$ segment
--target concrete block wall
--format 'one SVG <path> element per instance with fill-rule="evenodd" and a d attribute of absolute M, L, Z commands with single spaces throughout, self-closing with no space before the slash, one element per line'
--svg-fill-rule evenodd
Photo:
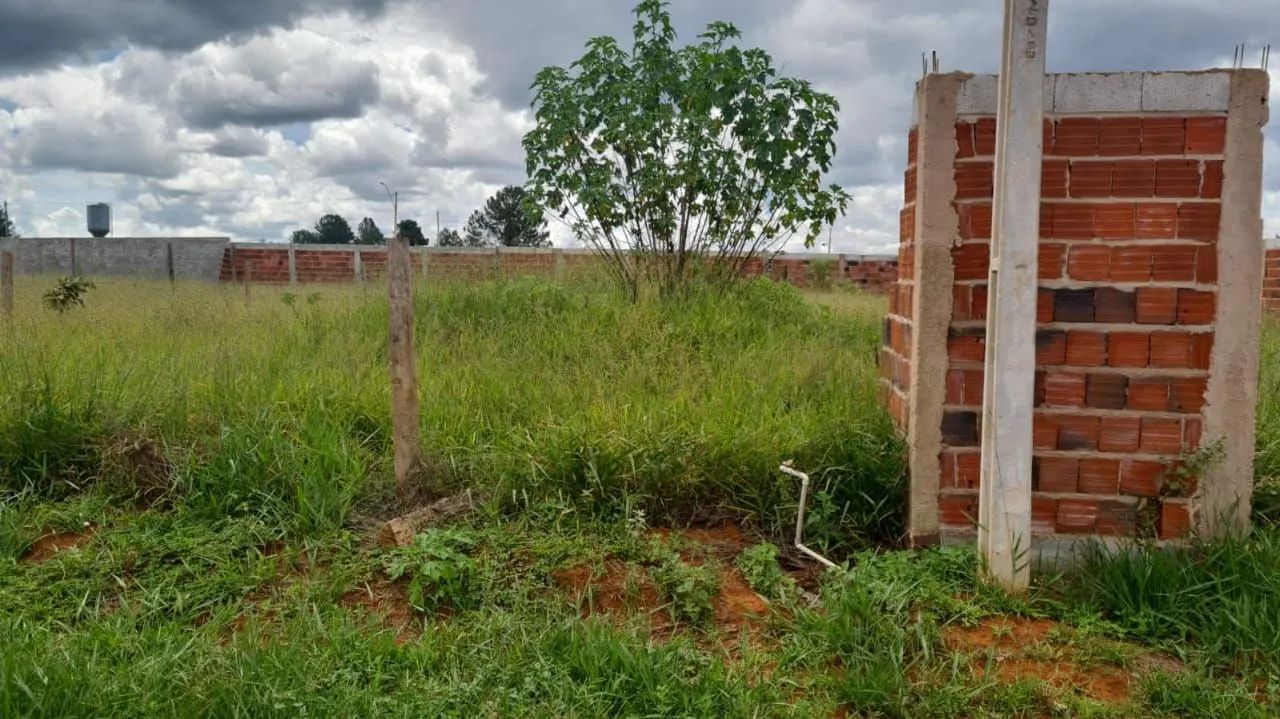
<path fill-rule="evenodd" d="M 172 270 L 173 278 L 184 280 L 216 278 L 224 249 L 230 245 L 228 238 L 172 238 L 83 237 L 79 238 L 0 238 L 0 251 L 12 251 L 15 256 L 15 272 L 21 275 L 37 274 L 136 277 L 146 279 L 168 279 Z"/>
<path fill-rule="evenodd" d="M 1263 258 L 1260 212 L 1262 139 L 1268 84 L 1266 73 L 1245 70 L 1198 73 L 1126 73 L 1047 76 L 1041 189 L 1032 521 L 1034 547 L 1080 537 L 1153 535 L 1176 541 L 1194 529 L 1214 533 L 1247 522 L 1251 483 Z M 910 134 L 897 287 L 891 290 L 881 363 L 888 409 L 908 439 L 911 480 L 910 536 L 916 544 L 972 538 L 977 512 L 996 122 L 994 76 L 928 75 L 917 88 L 916 121 Z M 1211 442 L 1222 442 L 1226 459 L 1193 481 L 1174 481 L 1182 458 Z"/>

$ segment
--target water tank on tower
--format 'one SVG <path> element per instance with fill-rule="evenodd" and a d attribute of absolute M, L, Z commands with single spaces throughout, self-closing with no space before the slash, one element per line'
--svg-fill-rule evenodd
<path fill-rule="evenodd" d="M 109 205 L 105 203 L 95 203 L 87 206 L 87 220 L 88 230 L 91 235 L 98 238 L 105 237 L 111 230 L 111 210 Z"/>

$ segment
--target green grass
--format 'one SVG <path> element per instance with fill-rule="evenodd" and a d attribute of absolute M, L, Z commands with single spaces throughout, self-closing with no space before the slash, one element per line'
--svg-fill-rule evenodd
<path fill-rule="evenodd" d="M 1280 709 L 1280 529 L 1262 491 L 1255 506 L 1262 528 L 1246 541 L 1094 555 L 1087 574 L 1040 576 L 1030 595 L 1010 598 L 983 582 L 969 550 L 883 551 L 901 534 L 902 450 L 877 402 L 875 359 L 883 300 L 842 290 L 805 296 L 786 286 L 755 282 L 732 295 L 630 304 L 600 285 L 523 282 L 419 286 L 416 311 L 425 479 L 438 493 L 469 487 L 482 499 L 477 513 L 405 550 L 370 548 L 363 523 L 391 507 L 385 300 L 375 288 L 255 289 L 247 306 L 241 288 L 102 282 L 81 308 L 60 317 L 39 307 L 40 279 L 19 285 L 17 322 L 0 335 L 0 717 L 334 716 L 737 717 L 1275 716 Z M 798 489 L 775 469 L 786 458 L 815 473 L 817 487 L 807 537 L 854 567 L 801 590 L 765 541 L 784 547 Z M 570 568 L 621 566 L 636 597 L 651 585 L 658 621 L 636 610 L 583 617 L 599 597 L 579 602 L 557 577 Z M 1258 481 L 1280 474 L 1280 324 L 1266 326 L 1259 422 Z M 1123 670 L 1136 677 L 1123 700 L 1102 702 L 1077 686 L 1000 673 L 1009 663 L 1049 659 L 1094 673 Z M 994 619 L 1057 621 L 1051 633 L 1017 650 L 957 647 L 949 633 Z M 772 601 L 770 612 L 748 627 L 722 622 L 711 599 L 734 571 Z M 731 557 L 694 541 L 654 536 L 647 527 L 730 520 L 746 529 L 748 550 Z M 82 545 L 43 562 L 20 561 L 42 534 L 92 529 Z M 372 614 L 356 599 L 389 591 L 405 622 Z"/>

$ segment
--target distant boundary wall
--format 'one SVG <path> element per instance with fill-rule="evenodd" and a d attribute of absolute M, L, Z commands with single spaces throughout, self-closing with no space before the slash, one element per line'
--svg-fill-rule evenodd
<path fill-rule="evenodd" d="M 386 248 L 382 246 L 326 245 L 295 245 L 280 243 L 235 243 L 226 238 L 15 238 L 0 240 L 0 250 L 12 250 L 16 256 L 15 271 L 20 275 L 80 275 L 264 283 L 333 283 L 371 281 L 385 276 Z M 589 249 L 412 247 L 412 263 L 420 276 L 476 280 L 526 276 L 565 277 L 592 268 L 599 262 L 595 252 Z M 883 291 L 897 280 L 897 256 L 811 253 L 784 254 L 748 263 L 745 274 L 751 277 L 764 276 L 802 286 L 813 285 L 824 272 L 831 282 L 845 283 L 871 291 Z"/>
<path fill-rule="evenodd" d="M 1265 265 L 1265 271 L 1263 289 L 1263 309 L 1280 315 L 1280 247 L 1267 250 Z"/>

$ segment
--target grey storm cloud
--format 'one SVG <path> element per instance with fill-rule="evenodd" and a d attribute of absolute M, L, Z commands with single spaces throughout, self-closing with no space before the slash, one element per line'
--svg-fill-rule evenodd
<path fill-rule="evenodd" d="M 125 45 L 173 51 L 190 50 L 212 40 L 255 33 L 273 27 L 286 26 L 307 15 L 326 10 L 344 8 L 366 15 L 378 14 L 385 8 L 386 0 L 94 0 L 0 0 L 0 67 L 27 69 L 71 59 L 92 60 L 96 53 L 113 51 Z"/>

